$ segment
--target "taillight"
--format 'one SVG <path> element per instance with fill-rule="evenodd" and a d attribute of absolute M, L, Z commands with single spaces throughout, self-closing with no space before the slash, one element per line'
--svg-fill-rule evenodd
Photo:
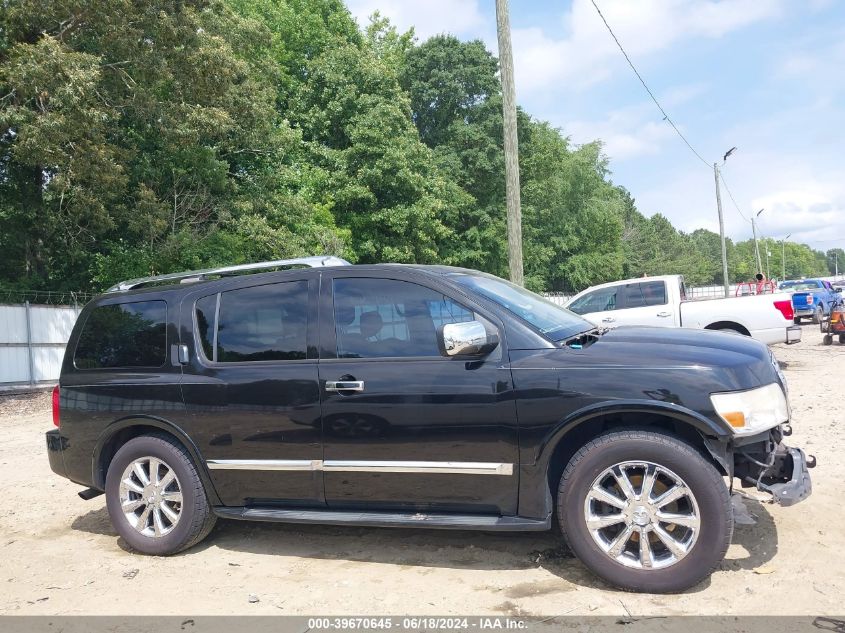
<path fill-rule="evenodd" d="M 781 312 L 785 319 L 790 320 L 790 321 L 794 319 L 794 311 L 793 306 L 791 300 L 782 300 L 776 301 L 774 303 L 775 308 Z"/>
<path fill-rule="evenodd" d="M 56 427 L 60 427 L 60 389 L 58 385 L 53 388 L 52 394 L 52 409 L 53 423 Z"/>

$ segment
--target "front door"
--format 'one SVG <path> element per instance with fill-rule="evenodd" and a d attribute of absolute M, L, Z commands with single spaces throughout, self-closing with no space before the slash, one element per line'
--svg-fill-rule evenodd
<path fill-rule="evenodd" d="M 483 316 L 464 299 L 458 301 L 424 281 L 355 276 L 353 272 L 323 273 L 320 302 L 321 359 L 319 368 L 323 411 L 323 469 L 326 501 L 330 507 L 452 511 L 511 515 L 516 513 L 518 474 L 518 435 L 513 387 L 501 327 Z M 467 360 L 440 355 L 437 329 L 445 324 L 476 319 L 485 322 L 485 326 L 499 330 L 501 345 L 486 358 Z"/>

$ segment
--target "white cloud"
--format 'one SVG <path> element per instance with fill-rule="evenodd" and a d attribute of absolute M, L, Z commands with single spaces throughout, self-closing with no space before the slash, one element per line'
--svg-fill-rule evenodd
<path fill-rule="evenodd" d="M 646 155 L 658 154 L 664 147 L 665 141 L 680 142 L 671 127 L 657 116 L 655 107 L 651 101 L 643 101 L 636 105 L 611 111 L 605 118 L 598 120 L 580 120 L 568 121 L 562 125 L 565 134 L 569 135 L 575 144 L 581 144 L 598 139 L 602 140 L 604 147 L 604 153 L 614 160 L 624 160 Z M 673 87 L 657 97 L 665 107 L 670 108 L 681 105 L 699 96 L 707 88 L 702 84 L 690 84 Z"/>
<path fill-rule="evenodd" d="M 674 135 L 670 127 L 663 122 L 645 121 L 636 113 L 629 110 L 613 111 L 604 121 L 573 121 L 567 124 L 564 130 L 577 145 L 597 139 L 602 140 L 604 153 L 617 160 L 621 160 L 659 153 L 662 143 Z"/>
<path fill-rule="evenodd" d="M 613 40 L 589 0 L 574 0 L 570 11 L 562 16 L 560 29 L 535 27 L 513 30 L 513 40 L 517 89 L 521 96 L 562 84 L 583 89 L 608 78 L 616 68 L 625 63 Z M 733 0 L 729 2 L 692 0 L 600 0 L 598 4 L 603 14 L 635 63 L 678 42 L 698 37 L 717 38 L 735 30 L 780 14 L 784 0 Z"/>
<path fill-rule="evenodd" d="M 365 27 L 369 22 L 369 16 L 378 10 L 403 32 L 414 26 L 416 35 L 422 40 L 434 35 L 445 32 L 461 36 L 477 37 L 486 24 L 486 20 L 480 9 L 479 0 L 427 0 L 423 2 L 416 0 L 349 0 L 345 3 L 361 27 Z"/>
<path fill-rule="evenodd" d="M 823 167 L 830 164 L 829 157 L 820 156 L 816 158 L 801 153 L 779 154 L 745 152 L 735 154 L 724 167 L 724 177 L 744 217 L 736 209 L 727 190 L 722 186 L 722 201 L 727 235 L 737 240 L 748 239 L 752 234 L 749 218 L 760 209 L 765 209 L 757 221 L 759 236 L 779 240 L 791 233 L 790 241 L 806 243 L 821 250 L 845 246 L 845 184 L 834 167 Z M 647 215 L 659 212 L 665 215 L 678 227 L 687 231 L 703 228 L 718 232 L 714 177 L 705 167 L 690 163 L 668 173 L 659 184 L 644 191 L 634 191 L 640 211 Z"/>

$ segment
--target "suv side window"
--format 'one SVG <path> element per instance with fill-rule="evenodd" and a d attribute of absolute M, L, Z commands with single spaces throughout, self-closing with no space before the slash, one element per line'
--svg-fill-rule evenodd
<path fill-rule="evenodd" d="M 119 368 L 139 367 L 156 368 L 164 365 L 166 358 L 167 306 L 165 301 L 155 300 L 97 306 L 88 316 L 80 334 L 74 356 L 74 365 L 80 369 Z"/>
<path fill-rule="evenodd" d="M 333 281 L 334 295 L 334 308 L 338 358 L 417 357 L 440 357 L 437 341 L 437 329 L 445 324 L 474 320 L 473 312 L 434 290 L 409 282 L 393 280 L 362 278 L 338 278 Z"/>
<path fill-rule="evenodd" d="M 275 360 L 305 360 L 307 353 L 308 281 L 293 281 L 236 289 L 220 293 L 217 307 L 218 295 L 201 298 L 196 304 L 198 335 L 206 356 L 211 360 L 224 363 Z"/>
<path fill-rule="evenodd" d="M 630 284 L 626 285 L 626 307 L 630 308 L 660 305 L 666 304 L 666 294 L 665 283 L 662 281 L 650 281 Z"/>
<path fill-rule="evenodd" d="M 580 315 L 597 312 L 615 310 L 617 305 L 617 294 L 619 287 L 614 287 L 598 289 L 585 295 L 571 304 L 567 309 Z"/>

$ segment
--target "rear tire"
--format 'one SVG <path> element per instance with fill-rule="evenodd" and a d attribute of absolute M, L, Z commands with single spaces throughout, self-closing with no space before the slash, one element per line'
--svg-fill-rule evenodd
<path fill-rule="evenodd" d="M 193 546 L 207 536 L 216 522 L 216 516 L 209 505 L 201 479 L 188 452 L 171 437 L 162 434 L 136 437 L 122 446 L 117 452 L 109 465 L 106 480 L 106 501 L 112 525 L 132 548 L 144 554 L 159 555 L 173 554 Z"/>
<path fill-rule="evenodd" d="M 794 317 L 794 319 L 793 320 L 795 325 L 800 325 L 802 320 L 801 317 Z"/>
<path fill-rule="evenodd" d="M 821 323 L 824 314 L 822 305 L 818 305 L 815 309 L 812 318 L 812 323 L 817 324 Z"/>
<path fill-rule="evenodd" d="M 841 334 L 838 336 L 838 340 L 840 344 L 845 344 L 845 334 Z"/>
<path fill-rule="evenodd" d="M 827 346 L 831 345 L 833 341 L 833 336 L 830 334 L 828 334 L 823 337 L 823 345 Z M 842 338 L 840 335 L 840 342 L 842 342 Z"/>
<path fill-rule="evenodd" d="M 628 430 L 610 432 L 591 441 L 577 452 L 566 467 L 559 485 L 557 510 L 559 523 L 570 548 L 589 569 L 611 584 L 625 590 L 658 593 L 683 591 L 708 577 L 723 559 L 732 536 L 733 518 L 728 491 L 718 470 L 694 448 L 675 437 L 653 431 Z M 679 497 L 665 502 L 669 490 L 675 490 Z M 620 479 L 628 480 L 630 495 L 626 494 Z M 619 479 L 614 469 L 626 474 Z M 603 491 L 612 494 L 616 499 L 604 496 Z M 651 493 L 647 489 L 647 481 L 651 481 Z M 667 516 L 683 523 L 672 523 Z"/>

